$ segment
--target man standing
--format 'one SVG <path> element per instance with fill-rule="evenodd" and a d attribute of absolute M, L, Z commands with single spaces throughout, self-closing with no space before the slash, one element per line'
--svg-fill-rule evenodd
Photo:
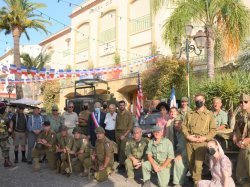
<path fill-rule="evenodd" d="M 178 114 L 178 109 L 175 107 L 171 107 L 169 111 L 169 118 L 166 125 L 165 130 L 165 134 L 166 132 L 165 137 L 168 138 L 172 143 L 173 145 L 174 141 L 174 121 Z"/>
<path fill-rule="evenodd" d="M 73 102 L 69 102 L 67 106 L 67 111 L 63 113 L 62 118 L 63 116 L 63 124 L 68 127 L 68 132 L 71 136 L 73 129 L 73 128 L 78 126 L 78 115 L 72 110 L 74 110 L 74 106 Z"/>
<path fill-rule="evenodd" d="M 238 156 L 236 171 L 236 177 L 238 181 L 242 187 L 249 187 L 250 185 L 250 164 L 249 166 L 250 156 L 249 152 L 250 150 L 250 95 L 242 94 L 240 97 L 240 104 L 241 112 L 237 114 L 236 118 L 236 122 L 234 130 L 233 140 L 236 145 L 240 148 L 240 152 Z"/>
<path fill-rule="evenodd" d="M 175 155 L 174 164 L 173 184 L 176 186 L 183 186 L 185 182 L 186 175 L 188 168 L 188 162 L 186 150 L 186 141 L 184 136 L 182 132 L 182 120 L 181 116 L 179 116 L 175 118 L 174 123 L 175 132 L 176 138 L 174 144 L 174 151 Z"/>
<path fill-rule="evenodd" d="M 104 128 L 105 128 L 105 124 L 104 122 L 106 113 L 101 112 L 101 106 L 100 102 L 96 102 L 94 105 L 94 112 L 91 113 L 91 115 L 89 115 L 88 124 L 88 134 L 90 141 L 90 142 L 93 147 L 95 146 L 96 136 L 95 129 L 100 126 Z"/>
<path fill-rule="evenodd" d="M 95 129 L 95 130 L 97 138 L 95 146 L 95 149 L 92 155 L 92 159 L 94 163 L 97 163 L 96 168 L 95 168 L 97 172 L 95 172 L 95 178 L 99 183 L 108 179 L 108 176 L 112 171 L 113 166 L 114 162 L 114 149 L 113 144 L 105 135 L 105 130 L 101 127 L 99 127 Z"/>
<path fill-rule="evenodd" d="M 54 132 L 54 131 L 51 130 L 49 121 L 45 121 L 43 124 L 43 128 L 42 132 L 38 135 L 36 145 L 32 152 L 32 156 L 34 160 L 34 171 L 39 171 L 40 169 L 39 158 L 44 155 L 47 157 L 49 166 L 51 169 L 55 169 L 56 165 L 55 164 L 56 159 L 55 154 L 53 148 L 53 144 L 55 140 L 56 136 Z"/>
<path fill-rule="evenodd" d="M 159 126 L 153 126 L 152 132 L 153 130 L 154 139 L 150 140 L 148 147 L 146 152 L 148 160 L 142 163 L 142 169 L 143 175 L 144 187 L 150 187 L 151 185 L 150 179 L 152 170 L 156 173 L 157 173 L 158 180 L 158 184 L 160 187 L 164 187 L 168 186 L 169 181 L 170 177 L 170 172 L 171 162 L 173 158 L 174 160 L 174 152 L 172 143 L 167 139 L 163 137 L 163 129 Z"/>
<path fill-rule="evenodd" d="M 15 157 L 15 163 L 18 163 L 18 155 L 19 145 L 21 146 L 22 156 L 22 162 L 27 162 L 26 155 L 25 157 L 26 141 L 26 134 L 27 130 L 28 116 L 25 115 L 23 111 L 24 111 L 24 106 L 20 105 L 17 108 L 17 113 L 12 116 L 10 123 L 10 128 L 12 129 L 13 141 Z"/>
<path fill-rule="evenodd" d="M 129 133 L 130 133 L 133 126 L 132 117 L 130 113 L 125 109 L 125 100 L 124 102 L 123 100 L 119 102 L 119 112 L 117 115 L 115 129 L 116 142 L 118 147 L 118 151 L 119 163 L 120 164 L 119 168 L 121 169 L 124 167 L 124 163 L 126 158 L 125 152 L 125 148 Z"/>
<path fill-rule="evenodd" d="M 52 129 L 55 133 L 59 132 L 59 128 L 62 124 L 63 126 L 63 118 L 59 115 L 58 111 L 58 107 L 57 105 L 53 105 L 52 108 L 52 114 L 46 116 L 48 117 L 46 119 L 50 122 L 51 126 L 51 131 Z"/>
<path fill-rule="evenodd" d="M 82 110 L 79 114 L 79 126 L 82 130 L 82 134 L 85 134 L 83 135 L 88 136 L 88 122 L 89 116 L 91 113 L 90 114 L 88 103 L 83 103 L 83 112 Z"/>
<path fill-rule="evenodd" d="M 4 167 L 12 167 L 13 165 L 9 159 L 9 151 L 10 147 L 9 140 L 8 141 L 9 136 L 8 133 L 12 131 L 11 130 L 10 128 L 8 129 L 6 125 L 8 121 L 8 117 L 6 111 L 5 113 L 6 108 L 6 104 L 4 102 L 0 102 L 0 146 L 2 153 L 2 154 L 4 158 Z"/>
<path fill-rule="evenodd" d="M 186 147 L 189 164 L 189 168 L 196 187 L 199 180 L 201 180 L 202 170 L 203 161 L 205 160 L 206 148 L 206 142 L 210 140 L 214 137 L 216 133 L 216 129 L 215 120 L 213 116 L 213 113 L 210 111 L 204 106 L 205 102 L 205 96 L 202 94 L 199 94 L 195 95 L 195 101 L 196 109 L 187 113 L 182 127 L 183 133 L 187 141 Z"/>
<path fill-rule="evenodd" d="M 133 138 L 127 142 L 125 150 L 125 155 L 126 153 L 127 158 L 125 161 L 125 165 L 127 173 L 128 181 L 134 182 L 134 169 L 138 170 L 139 169 L 141 168 L 142 162 L 146 160 L 146 151 L 148 142 L 147 139 L 143 138 L 142 135 L 142 129 L 139 127 L 134 127 L 133 130 Z"/>
<path fill-rule="evenodd" d="M 228 120 L 228 116 L 226 112 L 221 109 L 222 107 L 222 103 L 221 98 L 217 97 L 213 99 L 213 112 L 216 123 L 216 130 L 222 130 L 226 128 L 227 126 Z"/>
<path fill-rule="evenodd" d="M 188 103 L 188 98 L 186 97 L 182 97 L 181 100 L 181 106 L 179 110 L 179 113 L 183 121 L 185 119 L 185 115 L 190 111 L 191 111 L 191 108 L 189 108 Z"/>
<path fill-rule="evenodd" d="M 42 124 L 44 123 L 44 119 L 43 118 L 40 114 L 40 110 L 39 107 L 34 107 L 33 111 L 33 115 L 30 116 L 28 120 L 27 128 L 28 132 L 28 145 L 27 162 L 28 164 L 32 164 L 32 159 L 31 154 L 38 136 L 40 133 L 42 129 Z"/>
<path fill-rule="evenodd" d="M 109 107 L 109 113 L 107 113 L 105 119 L 104 124 L 105 122 L 105 128 L 106 136 L 111 140 L 115 142 L 116 141 L 115 138 L 115 129 L 116 119 L 117 113 L 115 111 L 116 108 L 114 104 L 110 104 Z"/>

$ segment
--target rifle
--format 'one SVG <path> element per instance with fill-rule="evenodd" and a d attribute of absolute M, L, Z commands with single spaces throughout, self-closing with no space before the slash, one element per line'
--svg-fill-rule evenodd
<path fill-rule="evenodd" d="M 68 166 L 65 170 L 68 175 L 69 177 L 71 173 L 72 175 L 72 167 L 70 155 L 68 150 L 66 148 L 66 161 L 68 162 Z"/>

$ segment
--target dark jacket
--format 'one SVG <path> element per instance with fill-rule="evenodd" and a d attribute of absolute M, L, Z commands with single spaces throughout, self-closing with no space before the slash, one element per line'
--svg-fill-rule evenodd
<path fill-rule="evenodd" d="M 95 146 L 96 136 L 95 131 L 96 127 L 92 118 L 92 114 L 91 116 L 92 112 L 89 116 L 88 121 L 88 134 L 90 137 L 90 142 L 92 146 Z M 105 130 L 105 122 L 104 124 L 106 114 L 102 112 L 100 112 L 100 119 L 99 126 L 103 127 Z"/>

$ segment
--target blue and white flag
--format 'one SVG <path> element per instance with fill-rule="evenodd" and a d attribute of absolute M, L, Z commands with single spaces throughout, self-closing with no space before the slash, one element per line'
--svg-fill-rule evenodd
<path fill-rule="evenodd" d="M 175 95 L 175 91 L 174 88 L 172 88 L 170 98 L 170 108 L 173 107 L 177 107 L 176 99 Z"/>

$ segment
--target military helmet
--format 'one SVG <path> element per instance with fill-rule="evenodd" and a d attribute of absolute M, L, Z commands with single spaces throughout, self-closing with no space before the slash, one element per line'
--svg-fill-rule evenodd
<path fill-rule="evenodd" d="M 75 127 L 72 132 L 72 134 L 78 133 L 82 134 L 80 133 L 82 132 L 80 127 Z"/>
<path fill-rule="evenodd" d="M 97 127 L 95 130 L 96 135 L 98 133 L 105 133 L 105 130 L 101 127 Z"/>

